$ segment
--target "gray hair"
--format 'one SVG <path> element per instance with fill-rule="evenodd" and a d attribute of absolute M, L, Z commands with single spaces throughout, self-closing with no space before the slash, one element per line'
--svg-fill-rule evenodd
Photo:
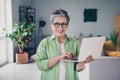
<path fill-rule="evenodd" d="M 52 23 L 54 19 L 54 17 L 58 16 L 62 16 L 66 17 L 67 23 L 68 24 L 69 24 L 70 18 L 67 12 L 68 11 L 66 11 L 62 9 L 57 9 L 59 10 L 55 10 L 52 14 L 50 18 L 50 19 Z"/>

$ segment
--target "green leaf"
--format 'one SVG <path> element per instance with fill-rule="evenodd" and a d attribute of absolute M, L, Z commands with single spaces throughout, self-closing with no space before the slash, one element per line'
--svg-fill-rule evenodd
<path fill-rule="evenodd" d="M 115 48 L 117 47 L 117 43 L 118 33 L 114 31 L 114 32 L 111 33 L 110 38 Z"/>

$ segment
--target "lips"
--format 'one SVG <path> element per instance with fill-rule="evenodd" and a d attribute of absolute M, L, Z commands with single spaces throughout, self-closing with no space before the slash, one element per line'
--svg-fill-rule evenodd
<path fill-rule="evenodd" d="M 63 30 L 57 30 L 58 33 L 63 33 L 65 31 Z"/>

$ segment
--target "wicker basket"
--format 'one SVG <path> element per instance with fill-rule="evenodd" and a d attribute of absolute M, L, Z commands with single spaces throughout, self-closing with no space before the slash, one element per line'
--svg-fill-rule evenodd
<path fill-rule="evenodd" d="M 120 51 L 116 51 L 115 47 L 113 45 L 111 40 L 107 41 L 105 41 L 104 46 L 105 53 L 107 56 L 114 57 L 120 57 Z"/>
<path fill-rule="evenodd" d="M 114 57 L 120 57 L 120 51 L 105 51 L 107 56 Z"/>

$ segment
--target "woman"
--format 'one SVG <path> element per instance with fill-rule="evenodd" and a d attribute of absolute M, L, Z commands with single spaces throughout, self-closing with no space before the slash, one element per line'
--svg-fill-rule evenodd
<path fill-rule="evenodd" d="M 49 37 L 46 38 L 42 40 L 38 47 L 37 52 L 37 65 L 39 69 L 42 73 L 41 76 L 41 80 L 79 80 L 77 73 L 78 70 L 80 70 L 84 69 L 85 63 L 87 63 L 93 61 L 92 56 L 88 56 L 85 61 L 77 63 L 65 61 L 62 59 L 72 59 L 74 57 L 78 56 L 79 54 L 80 43 L 76 40 L 72 38 L 67 36 L 66 33 L 69 27 L 69 21 L 70 19 L 68 14 L 65 10 L 61 9 L 54 11 L 51 16 L 51 28 L 53 32 L 53 34 Z"/>

